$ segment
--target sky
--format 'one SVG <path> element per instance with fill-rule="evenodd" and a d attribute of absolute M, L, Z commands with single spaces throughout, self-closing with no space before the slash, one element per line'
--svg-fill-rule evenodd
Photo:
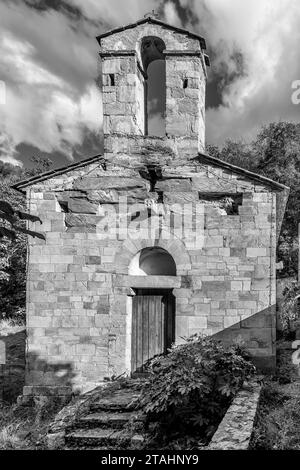
<path fill-rule="evenodd" d="M 206 143 L 221 145 L 229 138 L 250 141 L 262 125 L 273 121 L 288 120 L 296 122 L 300 120 L 300 106 L 292 103 L 292 83 L 300 78 L 300 0 L 67 0 L 0 0 L 0 159 L 15 164 L 30 166 L 31 155 L 52 158 L 55 168 L 102 152 L 102 116 L 101 93 L 97 85 L 99 45 L 95 39 L 97 35 L 116 27 L 137 21 L 154 8 L 160 20 L 195 32 L 205 38 L 211 63 L 208 73 L 206 105 Z M 157 101 L 161 91 L 158 62 L 154 67 L 150 107 L 152 111 L 151 130 L 160 129 L 160 107 Z"/>

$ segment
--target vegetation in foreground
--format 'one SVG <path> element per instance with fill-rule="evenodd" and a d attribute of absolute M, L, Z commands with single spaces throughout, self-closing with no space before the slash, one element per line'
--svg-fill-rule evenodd
<path fill-rule="evenodd" d="M 250 445 L 250 450 L 300 450 L 300 385 L 294 382 L 284 385 L 274 381 L 269 380 L 265 384 L 262 391 L 255 425 Z"/>
<path fill-rule="evenodd" d="M 25 407 L 15 404 L 13 405 L 0 402 L 0 450 L 46 450 L 46 438 L 48 427 L 55 415 L 59 411 L 59 407 L 53 405 L 45 407 L 41 409 L 32 407 Z"/>
<path fill-rule="evenodd" d="M 153 448 L 186 449 L 198 448 L 200 442 L 207 444 L 212 436 L 236 393 L 244 382 L 250 379 L 255 374 L 255 368 L 251 362 L 245 350 L 239 345 L 224 346 L 221 342 L 208 337 L 194 335 L 186 340 L 185 344 L 173 347 L 166 356 L 158 356 L 149 362 L 148 369 L 150 376 L 145 382 L 142 391 L 141 402 L 148 419 L 148 428 L 150 437 L 144 446 Z"/>

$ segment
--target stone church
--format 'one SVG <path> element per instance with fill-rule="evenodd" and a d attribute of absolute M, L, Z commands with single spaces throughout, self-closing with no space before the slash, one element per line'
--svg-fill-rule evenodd
<path fill-rule="evenodd" d="M 108 32 L 97 37 L 100 48 L 101 73 L 99 78 L 103 102 L 104 153 L 45 173 L 13 186 L 26 195 L 29 211 L 40 216 L 43 223 L 29 223 L 29 228 L 45 233 L 46 240 L 29 238 L 27 290 L 27 355 L 25 395 L 44 393 L 67 394 L 75 390 L 84 391 L 102 382 L 105 378 L 141 371 L 147 360 L 196 333 L 211 335 L 226 342 L 244 341 L 256 365 L 263 370 L 271 370 L 275 364 L 276 290 L 276 246 L 289 189 L 276 182 L 214 158 L 205 153 L 205 90 L 209 60 L 204 39 L 196 34 L 171 26 L 151 17 Z M 148 135 L 147 88 L 147 67 L 155 60 L 164 60 L 166 93 L 163 137 Z"/>

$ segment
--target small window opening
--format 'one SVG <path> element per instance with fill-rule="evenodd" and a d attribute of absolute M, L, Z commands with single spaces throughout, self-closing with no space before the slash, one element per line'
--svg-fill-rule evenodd
<path fill-rule="evenodd" d="M 111 86 L 115 86 L 115 75 L 113 74 L 109 74 L 110 87 Z"/>
<path fill-rule="evenodd" d="M 204 203 L 209 204 L 218 208 L 226 214 L 229 215 L 239 215 L 239 208 L 242 204 L 243 199 L 243 195 L 240 193 L 233 194 L 227 193 L 221 194 L 223 193 L 199 193 L 199 199 Z"/>
<path fill-rule="evenodd" d="M 188 86 L 188 80 L 186 77 L 183 81 L 183 89 L 186 89 Z"/>

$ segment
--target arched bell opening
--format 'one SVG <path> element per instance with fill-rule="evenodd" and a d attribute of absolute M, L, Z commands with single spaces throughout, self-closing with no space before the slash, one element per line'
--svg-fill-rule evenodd
<path fill-rule="evenodd" d="M 141 57 L 144 76 L 144 111 L 145 135 L 165 136 L 165 127 L 166 91 L 166 70 L 165 57 L 163 52 L 166 47 L 163 40 L 154 36 L 143 37 L 141 44 Z"/>

